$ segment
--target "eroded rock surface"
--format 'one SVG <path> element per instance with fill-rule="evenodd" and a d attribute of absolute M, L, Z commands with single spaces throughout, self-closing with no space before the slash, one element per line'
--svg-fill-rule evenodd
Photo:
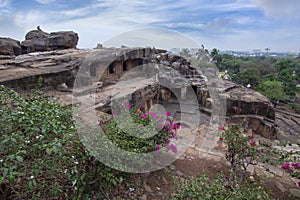
<path fill-rule="evenodd" d="M 22 50 L 24 54 L 28 53 L 42 51 L 60 50 L 64 49 L 75 48 L 77 44 L 79 39 L 78 34 L 72 31 L 63 31 L 57 32 L 47 33 L 41 30 L 32 30 L 26 34 L 25 39 L 21 44 Z"/>
<path fill-rule="evenodd" d="M 19 55 L 23 52 L 22 51 L 20 44 L 20 41 L 9 38 L 0 38 L 0 55 L 4 55 L 15 56 Z"/>
<path fill-rule="evenodd" d="M 247 123 L 248 129 L 265 137 L 270 139 L 274 139 L 278 130 L 275 121 L 275 112 L 273 104 L 264 96 L 258 93 L 251 89 L 243 87 L 243 86 L 235 84 L 229 81 L 224 81 L 226 101 L 226 106 L 227 110 L 226 115 L 232 119 L 230 120 L 237 121 L 241 121 L 245 120 Z"/>
<path fill-rule="evenodd" d="M 73 86 L 74 81 L 77 71 L 86 55 L 90 52 L 87 51 L 79 50 L 72 49 L 74 50 L 67 50 L 53 51 L 34 53 L 26 54 L 18 56 L 11 60 L 3 60 L 2 63 L 3 69 L 0 68 L 0 84 L 19 90 L 28 90 L 36 88 L 38 81 L 41 76 L 42 80 L 42 87 L 50 88 L 54 89 L 60 85 L 65 83 L 69 87 Z"/>

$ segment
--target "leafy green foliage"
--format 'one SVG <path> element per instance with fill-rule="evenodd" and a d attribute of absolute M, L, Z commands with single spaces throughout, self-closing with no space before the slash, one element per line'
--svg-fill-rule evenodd
<path fill-rule="evenodd" d="M 296 76 L 294 75 L 293 74 L 294 70 L 292 68 L 289 68 L 281 70 L 278 76 L 278 79 L 283 85 L 284 92 L 288 95 L 292 97 L 295 97 L 297 92 L 296 80 Z"/>
<path fill-rule="evenodd" d="M 213 57 L 216 64 L 219 70 L 225 72 L 223 71 L 227 70 L 230 76 L 231 81 L 246 86 L 249 84 L 253 87 L 252 88 L 261 93 L 274 100 L 283 100 L 287 97 L 293 100 L 299 91 L 297 87 L 297 81 L 300 81 L 300 62 L 296 60 L 288 59 L 280 59 L 268 57 L 237 57 L 230 55 L 222 54 L 218 54 Z M 279 89 L 275 90 L 273 86 L 280 86 Z M 279 94 L 272 94 L 274 91 L 279 92 Z M 278 85 L 281 84 L 282 86 Z"/>
<path fill-rule="evenodd" d="M 223 199 L 234 200 L 239 199 L 252 200 L 261 199 L 266 200 L 271 199 L 268 194 L 263 188 L 263 187 L 258 184 L 254 182 L 249 180 L 243 184 L 242 184 L 237 188 L 233 188 L 228 186 L 224 180 L 226 178 L 222 175 L 218 175 L 214 180 L 210 180 L 206 175 L 200 175 L 200 176 L 187 180 L 182 184 L 177 182 L 176 187 L 171 199 L 179 199 L 177 200 L 186 199 L 194 199 L 192 200 L 201 199 L 206 200 L 217 199 Z"/>
<path fill-rule="evenodd" d="M 279 81 L 265 81 L 258 87 L 258 91 L 262 94 L 269 98 L 269 99 L 276 100 L 284 100 L 286 95 L 285 94 L 284 89 L 282 85 Z"/>
<path fill-rule="evenodd" d="M 290 103 L 289 105 L 291 106 L 295 109 L 296 113 L 300 114 L 300 104 L 294 103 Z"/>
<path fill-rule="evenodd" d="M 37 91 L 33 94 L 27 97 L 22 96 L 10 89 L 0 86 L 0 159 L 0 188 L 1 192 L 5 198 L 14 199 L 14 198 L 23 199 L 79 199 L 91 197 L 92 191 L 97 191 L 99 198 L 103 193 L 103 187 L 108 192 L 110 187 L 117 184 L 120 180 L 120 177 L 125 175 L 115 171 L 94 160 L 85 150 L 80 142 L 72 120 L 72 114 L 69 108 L 60 106 L 58 102 Z"/>
<path fill-rule="evenodd" d="M 157 150 L 158 146 L 166 146 L 170 143 L 170 139 L 177 137 L 176 132 L 179 127 L 177 124 L 172 122 L 168 116 L 164 118 L 158 116 L 155 112 L 146 113 L 138 109 L 132 108 L 130 112 L 130 117 L 124 112 L 121 114 L 116 116 L 110 120 L 100 121 L 101 127 L 109 139 L 119 147 L 127 151 L 139 153 L 145 153 L 155 151 Z M 142 137 L 146 133 L 153 135 L 152 137 Z"/>
<path fill-rule="evenodd" d="M 246 87 L 249 84 L 254 88 L 258 86 L 260 83 L 260 81 L 261 79 L 259 70 L 255 68 L 250 68 L 239 72 L 235 75 L 233 75 L 231 80 Z"/>

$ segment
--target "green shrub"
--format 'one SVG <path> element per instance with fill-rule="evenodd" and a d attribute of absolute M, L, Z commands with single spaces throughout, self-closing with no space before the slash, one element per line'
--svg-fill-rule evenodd
<path fill-rule="evenodd" d="M 183 183 L 176 183 L 175 190 L 170 198 L 173 200 L 177 199 L 179 200 L 183 199 L 198 200 L 212 200 L 216 199 L 217 200 L 221 199 L 234 200 L 238 199 L 249 200 L 258 200 L 256 199 L 264 200 L 271 199 L 268 194 L 263 188 L 263 187 L 258 184 L 254 182 L 249 180 L 243 184 L 240 184 L 239 187 L 229 187 L 227 184 L 223 175 L 218 175 L 214 180 L 210 180 L 206 175 L 200 175 L 200 176 L 188 179 Z"/>
<path fill-rule="evenodd" d="M 114 170 L 104 165 L 97 161 L 86 152 L 82 145 L 75 129 L 70 108 L 61 106 L 58 102 L 43 94 L 37 91 L 27 97 L 22 96 L 10 89 L 0 86 L 0 188 L 0 192 L 4 198 L 11 199 L 89 199 L 92 195 L 100 197 L 107 194 L 110 188 L 119 183 L 122 178 L 125 174 Z"/>
<path fill-rule="evenodd" d="M 289 103 L 289 105 L 295 109 L 296 113 L 300 114 L 300 104 L 296 103 Z"/>

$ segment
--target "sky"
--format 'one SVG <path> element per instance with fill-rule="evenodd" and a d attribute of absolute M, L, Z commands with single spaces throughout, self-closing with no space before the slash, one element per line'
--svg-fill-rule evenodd
<path fill-rule="evenodd" d="M 50 32 L 71 30 L 79 34 L 78 48 L 94 48 L 98 43 L 102 43 L 123 34 L 128 35 L 141 34 L 144 38 L 156 36 L 151 39 L 161 41 L 165 38 L 173 38 L 167 35 L 170 31 L 165 31 L 161 34 L 154 31 L 151 36 L 144 34 L 149 30 L 143 28 L 154 28 L 164 30 L 171 30 L 192 40 L 200 46 L 202 44 L 208 49 L 216 48 L 222 50 L 239 50 L 244 51 L 269 48 L 275 52 L 300 52 L 300 0 L 294 0 L 150 0 L 53 0 L 0 0 L 0 37 L 8 37 L 23 41 L 27 32 L 34 29 L 39 25 L 45 32 Z M 148 46 L 157 45 L 149 42 Z M 147 31 L 139 32 L 143 29 Z"/>

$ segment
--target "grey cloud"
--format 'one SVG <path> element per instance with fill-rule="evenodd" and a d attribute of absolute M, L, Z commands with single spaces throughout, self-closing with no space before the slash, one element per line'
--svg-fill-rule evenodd
<path fill-rule="evenodd" d="M 300 18 L 300 14 L 299 9 L 300 11 L 300 5 L 299 0 L 251 0 L 255 3 L 261 8 L 262 8 L 267 16 L 275 18 L 290 18 L 294 19 L 296 18 Z"/>

